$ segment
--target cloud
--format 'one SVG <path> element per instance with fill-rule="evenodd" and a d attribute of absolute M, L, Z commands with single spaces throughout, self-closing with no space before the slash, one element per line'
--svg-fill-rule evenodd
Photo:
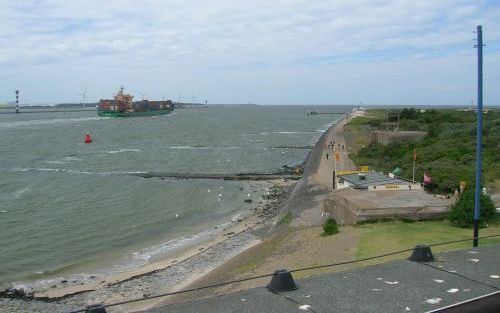
<path fill-rule="evenodd" d="M 9 83 L 0 89 L 0 99 L 8 98 L 14 85 L 24 85 L 26 90 L 36 90 L 33 84 L 42 82 L 48 96 L 37 94 L 31 100 L 56 101 L 71 100 L 75 90 L 87 85 L 95 86 L 94 97 L 98 97 L 104 88 L 108 94 L 121 83 L 132 84 L 148 91 L 151 96 L 162 92 L 160 81 L 180 93 L 191 93 L 195 88 L 222 102 L 245 101 L 234 94 L 225 94 L 222 86 L 239 79 L 249 86 L 260 86 L 256 80 L 279 71 L 285 74 L 284 82 L 293 80 L 285 73 L 302 75 L 311 72 L 327 77 L 326 70 L 332 68 L 371 70 L 367 75 L 376 74 L 386 63 L 418 64 L 417 59 L 456 60 L 468 50 L 473 53 L 472 31 L 477 24 L 484 24 L 489 47 L 493 47 L 492 52 L 497 54 L 500 36 L 494 29 L 500 29 L 500 6 L 493 1 L 444 0 L 396 1 L 340 1 L 274 0 L 235 1 L 153 0 L 138 1 L 126 0 L 96 1 L 4 1 L 0 0 L 3 9 L 0 13 L 0 66 L 5 69 L 0 76 L 9 78 Z M 203 91 L 204 75 L 218 78 L 216 92 Z M 327 101 L 328 90 L 317 93 L 317 100 Z M 258 98 L 259 90 L 249 90 L 248 96 Z M 272 96 L 262 102 L 276 102 Z M 293 100 L 282 95 L 284 102 Z"/>

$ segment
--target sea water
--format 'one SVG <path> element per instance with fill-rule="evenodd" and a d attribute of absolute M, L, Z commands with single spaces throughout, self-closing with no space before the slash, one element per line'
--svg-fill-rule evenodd
<path fill-rule="evenodd" d="M 303 161 L 309 152 L 305 147 L 314 145 L 318 138 L 342 115 L 338 114 L 306 115 L 307 111 L 316 110 L 322 112 L 347 112 L 348 106 L 222 106 L 196 109 L 177 109 L 172 115 L 140 118 L 99 118 L 95 111 L 18 114 L 0 114 L 0 234 L 1 242 L 0 265 L 0 288 L 14 282 L 50 282 L 51 278 L 66 275 L 87 277 L 91 274 L 127 270 L 149 262 L 155 258 L 212 236 L 216 228 L 247 212 L 256 204 L 269 186 L 265 182 L 197 179 L 173 179 L 143 178 L 132 174 L 150 172 L 227 174 L 247 172 L 277 172 L 284 165 L 292 166 Z M 83 141 L 86 133 L 92 134 L 93 142 L 87 145 Z M 253 199 L 252 203 L 243 202 L 248 198 Z"/>

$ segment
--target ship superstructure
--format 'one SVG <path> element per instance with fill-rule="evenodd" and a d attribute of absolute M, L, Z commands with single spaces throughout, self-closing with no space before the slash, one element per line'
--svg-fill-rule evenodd
<path fill-rule="evenodd" d="M 115 95 L 113 100 L 103 99 L 99 102 L 97 113 L 100 116 L 123 117 L 148 116 L 169 114 L 173 111 L 174 107 L 172 100 L 158 101 L 153 101 L 142 99 L 144 100 L 133 102 L 133 95 L 124 92 L 124 88 L 122 85 L 117 94 Z"/>

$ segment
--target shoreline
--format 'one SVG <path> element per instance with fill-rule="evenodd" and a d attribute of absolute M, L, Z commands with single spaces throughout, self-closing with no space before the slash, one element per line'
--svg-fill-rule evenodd
<path fill-rule="evenodd" d="M 344 125 L 348 112 L 334 122 L 320 137 L 304 161 L 304 172 L 302 177 L 296 184 L 280 210 L 279 216 L 274 220 L 272 232 L 266 239 L 247 249 L 191 283 L 184 286 L 191 289 L 218 283 L 222 281 L 234 280 L 245 278 L 244 274 L 229 274 L 236 268 L 245 267 L 245 257 L 255 258 L 255 255 L 259 255 L 260 251 L 268 249 L 269 241 L 276 241 L 280 242 L 286 238 L 295 241 L 303 235 L 311 237 L 311 225 L 315 229 L 321 227 L 323 220 L 321 213 L 320 202 L 322 196 L 328 192 L 328 188 L 321 185 L 317 178 L 324 158 L 326 141 L 338 133 L 338 128 Z M 253 282 L 240 283 L 226 287 L 218 287 L 213 290 L 202 291 L 162 298 L 156 304 L 157 306 L 188 301 L 195 295 L 199 298 L 229 293 L 235 290 L 244 290 L 265 284 L 269 281 L 258 280 L 261 284 Z M 353 253 L 352 247 L 348 243 L 357 240 L 355 232 L 350 231 L 345 238 L 346 242 L 333 243 L 341 249 Z M 276 225 L 288 212 L 292 212 L 294 217 L 289 227 Z M 291 228 L 299 230 L 300 235 L 294 234 L 294 231 L 290 232 Z M 346 255 L 342 255 L 344 261 L 349 259 Z M 150 308 L 153 306 L 144 306 L 142 310 Z M 255 275 L 264 274 L 260 272 L 256 273 L 250 270 Z M 267 273 L 276 269 L 268 268 Z M 277 263 L 283 264 L 282 260 Z"/>
<path fill-rule="evenodd" d="M 213 240 L 192 246 L 187 251 L 152 262 L 135 270 L 106 277 L 90 283 L 59 288 L 48 288 L 44 291 L 32 292 L 28 297 L 24 297 L 22 301 L 49 302 L 58 305 L 56 311 L 65 311 L 83 308 L 87 305 L 101 303 L 112 303 L 137 298 L 145 297 L 159 293 L 177 291 L 195 283 L 210 273 L 219 268 L 241 253 L 257 245 L 269 236 L 269 232 L 276 224 L 283 209 L 289 206 L 289 200 L 295 197 L 302 197 L 304 188 L 301 184 L 309 185 L 311 177 L 317 170 L 322 157 L 323 143 L 333 129 L 345 118 L 345 114 L 340 118 L 333 121 L 331 126 L 322 134 L 303 162 L 304 166 L 304 176 L 299 181 L 275 180 L 267 182 L 278 185 L 272 187 L 274 199 L 264 200 L 253 208 L 252 212 L 243 218 L 233 222 Z M 154 300 L 147 300 L 136 303 L 118 307 L 113 307 L 110 312 L 135 311 L 152 307 L 165 300 L 165 297 Z"/>
<path fill-rule="evenodd" d="M 182 289 L 245 250 L 259 243 L 271 227 L 278 214 L 278 210 L 284 200 L 289 194 L 296 181 L 279 179 L 270 182 L 270 199 L 263 199 L 245 216 L 232 221 L 221 233 L 211 240 L 196 244 L 184 251 L 147 264 L 135 270 L 104 277 L 95 277 L 96 282 L 72 284 L 65 281 L 66 287 L 59 284 L 58 288 L 47 286 L 43 290 L 21 289 L 8 289 L 4 292 L 0 292 L 0 302 L 4 299 L 8 301 L 21 301 L 17 307 L 24 307 L 32 305 L 34 309 L 47 304 L 53 312 L 63 312 L 81 309 L 91 304 L 119 302 L 133 298 L 141 298 L 145 296 Z M 147 301 L 141 301 L 139 306 L 129 305 L 115 308 L 120 312 L 124 311 L 133 311 L 155 304 Z"/>

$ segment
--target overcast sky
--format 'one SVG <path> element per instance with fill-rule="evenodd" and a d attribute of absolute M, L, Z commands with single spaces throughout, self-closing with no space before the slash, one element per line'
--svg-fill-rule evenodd
<path fill-rule="evenodd" d="M 482 24 L 486 47 L 484 51 L 485 104 L 500 104 L 500 0 L 383 0 L 379 1 L 335 0 L 326 1 L 314 0 L 209 0 L 145 0 L 141 1 L 123 0 L 0 0 L 0 102 L 13 101 L 15 89 L 21 89 L 21 103 L 79 102 L 82 90 L 86 89 L 89 101 L 112 97 L 121 84 L 139 99 L 142 93 L 151 99 L 167 98 L 189 102 L 193 96 L 195 101 L 215 103 L 302 104 L 395 104 L 414 105 L 469 104 L 476 99 L 476 51 L 473 47 L 476 25 Z"/>

